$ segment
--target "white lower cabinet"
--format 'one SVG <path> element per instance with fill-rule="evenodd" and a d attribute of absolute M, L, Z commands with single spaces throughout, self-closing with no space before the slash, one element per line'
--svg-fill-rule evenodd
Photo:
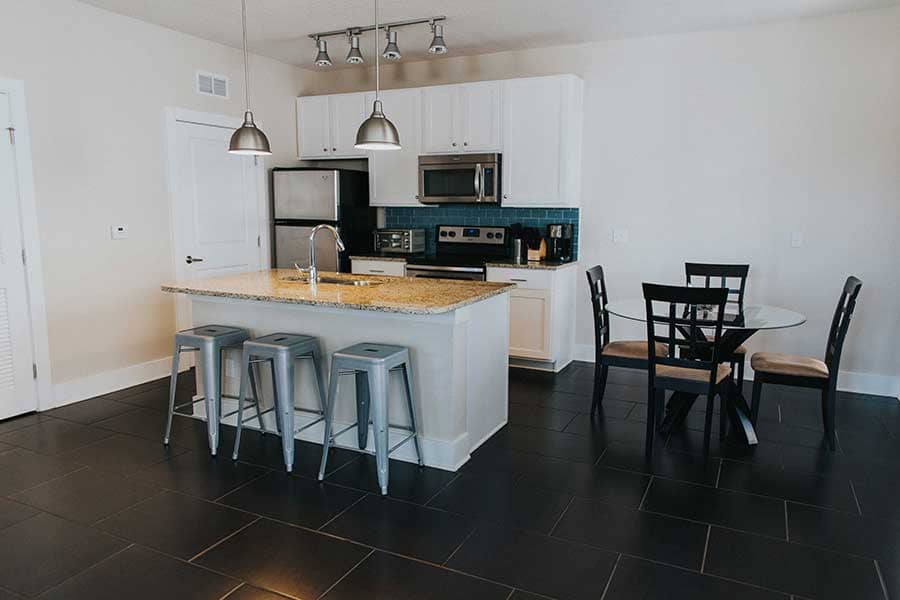
<path fill-rule="evenodd" d="M 351 270 L 353 274 L 383 275 L 394 276 L 405 276 L 406 272 L 406 266 L 405 262 L 399 261 L 392 261 L 373 259 L 353 259 L 351 263 Z"/>
<path fill-rule="evenodd" d="M 516 359 L 522 359 L 523 366 L 559 371 L 572 361 L 574 350 L 575 283 L 576 265 L 554 270 L 540 270 L 511 268 L 487 267 L 487 281 L 516 283 L 517 287 L 510 292 L 510 332 L 509 352 L 512 364 L 516 363 Z"/>

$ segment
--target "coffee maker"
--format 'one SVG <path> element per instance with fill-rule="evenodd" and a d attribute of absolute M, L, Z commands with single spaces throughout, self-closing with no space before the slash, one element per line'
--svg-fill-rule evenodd
<path fill-rule="evenodd" d="M 572 260 L 572 248 L 573 228 L 573 224 L 550 224 L 547 229 L 548 245 L 547 260 L 568 261 Z"/>

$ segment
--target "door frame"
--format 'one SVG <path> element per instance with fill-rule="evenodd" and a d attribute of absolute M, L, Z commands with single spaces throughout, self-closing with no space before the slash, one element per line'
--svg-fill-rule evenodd
<path fill-rule="evenodd" d="M 164 113 L 164 121 L 166 148 L 167 191 L 169 196 L 170 254 L 175 279 L 180 281 L 186 277 L 186 268 L 177 250 L 176 233 L 177 195 L 176 191 L 177 153 L 177 128 L 179 123 L 185 123 L 229 129 L 235 129 L 241 125 L 242 119 L 221 114 L 209 113 L 176 107 L 166 107 Z M 266 173 L 265 157 L 255 157 L 259 201 L 257 206 L 259 246 L 259 263 L 263 269 L 271 269 L 271 253 L 266 251 L 270 246 L 271 232 L 270 205 Z M 185 304 L 176 300 L 176 329 L 190 327 L 190 315 Z"/>
<path fill-rule="evenodd" d="M 26 106 L 25 83 L 21 80 L 0 78 L 0 92 L 6 93 L 10 100 L 12 124 L 1 124 L 3 129 L 9 126 L 14 127 L 15 142 L 13 146 L 19 198 L 20 225 L 23 245 L 26 255 L 25 272 L 30 321 L 33 360 L 38 372 L 35 381 L 36 407 L 38 411 L 50 409 L 55 406 L 51 375 L 48 327 L 46 313 L 46 303 L 33 172 L 31 138 Z"/>

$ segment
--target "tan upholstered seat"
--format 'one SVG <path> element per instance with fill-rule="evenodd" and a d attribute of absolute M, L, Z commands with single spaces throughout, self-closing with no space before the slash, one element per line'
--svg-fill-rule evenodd
<path fill-rule="evenodd" d="M 734 350 L 733 354 L 736 355 L 745 355 L 747 351 L 746 352 L 746 348 L 742 345 L 741 345 L 736 349 Z"/>
<path fill-rule="evenodd" d="M 758 352 L 751 355 L 751 367 L 756 371 L 786 375 L 827 379 L 829 375 L 828 367 L 823 361 L 809 357 L 784 354 L 779 353 Z"/>
<path fill-rule="evenodd" d="M 684 367 L 678 367 L 666 365 L 656 365 L 656 376 L 669 378 L 689 380 L 699 382 L 707 382 L 709 374 L 707 370 L 695 369 Z M 732 370 L 729 366 L 723 365 L 718 365 L 716 383 L 720 383 L 731 375 Z"/>
<path fill-rule="evenodd" d="M 606 356 L 610 356 L 624 358 L 643 359 L 647 359 L 647 341 L 612 341 L 602 348 L 601 353 Z M 656 342 L 656 349 L 657 356 L 667 356 L 667 349 L 665 344 Z"/>

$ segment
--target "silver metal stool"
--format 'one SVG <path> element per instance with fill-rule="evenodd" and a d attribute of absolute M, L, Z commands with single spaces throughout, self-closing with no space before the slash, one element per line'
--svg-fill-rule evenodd
<path fill-rule="evenodd" d="M 244 407 L 248 381 L 253 385 L 256 399 L 257 415 L 260 425 L 264 430 L 259 409 L 259 396 L 255 386 L 251 365 L 267 361 L 271 361 L 273 376 L 273 387 L 275 402 L 276 423 L 281 434 L 284 460 L 287 472 L 292 472 L 294 456 L 294 435 L 315 425 L 324 420 L 326 402 L 320 345 L 317 338 L 299 334 L 275 333 L 244 342 L 239 406 Z M 294 377 L 295 363 L 296 359 L 312 359 L 316 380 L 320 410 L 312 410 L 295 407 L 294 398 Z M 294 411 L 309 412 L 320 416 L 315 420 L 294 431 Z M 243 409 L 238 414 L 236 438 L 232 458 L 237 461 L 243 424 Z"/>
<path fill-rule="evenodd" d="M 217 325 L 208 325 L 178 332 L 175 336 L 170 391 L 169 407 L 164 441 L 164 445 L 169 445 L 173 415 L 192 417 L 192 415 L 176 412 L 180 409 L 201 402 L 205 402 L 210 453 L 215 456 L 218 448 L 220 419 L 236 414 L 221 415 L 221 391 L 222 365 L 225 350 L 239 348 L 242 343 L 251 337 L 246 330 L 234 327 Z M 180 356 L 181 352 L 197 352 L 201 355 L 200 365 L 204 390 L 204 398 L 184 403 L 176 406 L 175 402 Z"/>
<path fill-rule="evenodd" d="M 332 357 L 329 391 L 326 412 L 322 459 L 318 478 L 320 482 L 324 477 L 328 455 L 334 439 L 357 426 L 358 444 L 361 453 L 373 454 L 366 450 L 370 411 L 372 415 L 378 483 L 383 495 L 388 494 L 389 468 L 389 455 L 410 440 L 414 441 L 419 466 L 423 466 L 415 415 L 410 356 L 406 347 L 372 343 L 361 343 L 335 352 Z M 357 384 L 357 422 L 332 435 L 334 409 L 337 397 L 339 377 L 348 374 L 355 374 Z M 403 376 L 410 419 L 410 427 L 391 426 L 388 411 L 389 373 L 399 371 Z M 389 449 L 389 432 L 391 427 L 411 433 Z"/>

